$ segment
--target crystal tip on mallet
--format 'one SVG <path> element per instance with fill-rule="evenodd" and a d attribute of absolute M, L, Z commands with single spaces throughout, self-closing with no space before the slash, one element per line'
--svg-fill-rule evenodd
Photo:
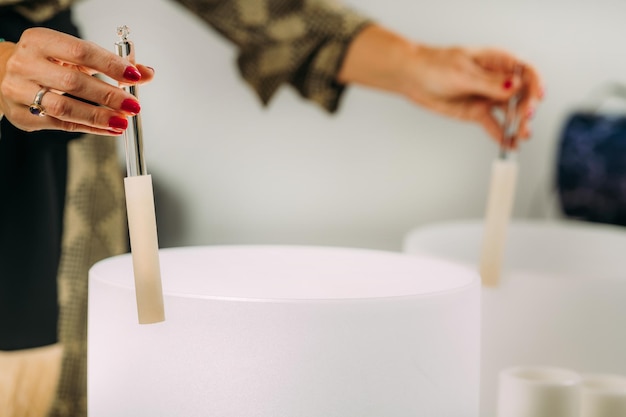
<path fill-rule="evenodd" d="M 123 26 L 119 26 L 117 29 L 117 34 L 122 42 L 126 42 L 128 40 L 128 36 L 130 33 L 130 29 L 128 26 L 124 25 Z"/>

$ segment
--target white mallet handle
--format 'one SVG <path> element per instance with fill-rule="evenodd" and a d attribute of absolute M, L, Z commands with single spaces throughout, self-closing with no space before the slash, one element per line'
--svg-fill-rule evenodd
<path fill-rule="evenodd" d="M 150 175 L 142 175 L 140 176 L 126 177 L 124 180 L 131 249 L 135 281 L 135 286 L 139 324 L 146 324 L 160 322 L 165 320 L 160 268 L 154 199 L 153 194 L 152 179 Z"/>
<path fill-rule="evenodd" d="M 517 161 L 498 159 L 493 162 L 491 181 L 487 205 L 481 256 L 480 261 L 480 274 L 484 286 L 493 287 L 497 286 L 499 282 L 502 262 L 505 246 L 507 228 L 511 215 L 514 199 L 518 169 Z"/>

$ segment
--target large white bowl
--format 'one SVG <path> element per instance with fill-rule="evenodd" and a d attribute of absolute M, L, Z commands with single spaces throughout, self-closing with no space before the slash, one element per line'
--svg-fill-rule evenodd
<path fill-rule="evenodd" d="M 130 416 L 309 417 L 478 417 L 480 290 L 478 275 L 466 268 L 398 253 L 336 248 L 273 246 L 229 246 L 168 249 L 160 251 L 166 318 L 165 323 L 138 325 L 130 255 L 124 255 L 99 262 L 90 270 L 88 353 L 88 404 L 90 417 Z"/>
<path fill-rule="evenodd" d="M 494 417 L 498 374 L 500 370 L 514 366 L 542 365 L 569 368 L 582 372 L 626 374 L 626 229 L 620 227 L 570 221 L 515 220 L 509 225 L 501 281 L 498 288 L 482 288 L 482 324 L 481 417 Z M 432 224 L 414 229 L 405 238 L 404 251 L 409 254 L 434 257 L 477 270 L 484 224 L 478 220 Z"/>

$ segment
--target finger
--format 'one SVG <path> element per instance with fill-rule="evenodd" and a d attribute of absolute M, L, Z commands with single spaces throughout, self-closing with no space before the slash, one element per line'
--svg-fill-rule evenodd
<path fill-rule="evenodd" d="M 140 106 L 135 97 L 121 89 L 102 80 L 79 71 L 50 63 L 46 63 L 33 70 L 32 78 L 39 84 L 62 93 L 67 93 L 71 95 L 114 110 L 124 112 L 128 114 L 137 114 L 140 110 Z M 32 91 L 30 88 L 24 91 Z"/>
<path fill-rule="evenodd" d="M 477 65 L 473 65 L 466 70 L 464 75 L 466 88 L 468 94 L 480 96 L 496 102 L 503 102 L 509 100 L 522 86 L 522 82 L 521 78 L 507 73 L 489 71 Z"/>
<path fill-rule="evenodd" d="M 471 55 L 476 63 L 486 70 L 511 75 L 515 72 L 516 67 L 519 62 L 518 58 L 507 51 L 495 48 L 484 48 L 482 49 L 478 49 L 471 51 Z"/>
<path fill-rule="evenodd" d="M 504 135 L 502 123 L 496 116 L 496 114 L 493 110 L 494 106 L 490 101 L 478 98 L 472 98 L 461 101 L 449 102 L 439 110 L 449 115 L 465 120 L 477 123 L 483 127 L 493 141 L 498 144 L 502 144 L 504 139 Z"/>
<path fill-rule="evenodd" d="M 91 126 L 83 125 L 76 123 L 61 121 L 53 119 L 54 129 L 73 132 L 77 132 L 105 136 L 119 136 L 123 134 L 124 130 L 116 129 L 112 128 L 108 129 L 103 129 L 95 128 Z"/>
<path fill-rule="evenodd" d="M 524 65 L 520 62 L 518 58 L 508 52 L 492 48 L 472 51 L 470 54 L 472 57 L 472 65 L 467 72 L 474 80 L 475 92 L 497 101 L 506 101 L 514 94 L 518 93 L 526 85 L 522 77 Z"/>
<path fill-rule="evenodd" d="M 503 131 L 500 122 L 495 118 L 491 112 L 483 112 L 476 120 L 486 131 L 489 135 L 496 143 L 501 144 L 503 143 Z"/>
<path fill-rule="evenodd" d="M 52 94 L 47 97 L 47 101 L 42 100 L 42 104 L 45 109 L 48 116 L 63 122 L 72 124 L 88 126 L 99 129 L 105 130 L 109 129 L 124 130 L 128 127 L 128 119 L 126 114 L 109 110 L 105 108 L 80 101 L 66 96 L 56 94 Z"/>
<path fill-rule="evenodd" d="M 543 99 L 544 90 L 542 81 L 537 71 L 531 65 L 524 64 L 522 76 L 522 80 L 523 84 L 522 89 L 523 93 L 519 105 L 520 115 L 525 118 L 529 118 L 533 116 L 536 111 L 536 108 L 539 101 Z"/>
<path fill-rule="evenodd" d="M 111 78 L 120 82 L 138 82 L 141 78 L 141 72 L 127 59 L 120 57 L 114 53 L 92 42 L 80 39 L 70 35 L 44 28 L 33 28 L 25 31 L 19 41 L 21 47 L 40 51 L 41 55 L 57 60 L 92 69 L 93 71 L 104 74 Z"/>
<path fill-rule="evenodd" d="M 543 99 L 544 91 L 543 83 L 541 78 L 537 70 L 531 65 L 527 64 L 523 64 L 523 81 L 528 91 L 528 95 L 535 100 L 539 101 Z"/>
<path fill-rule="evenodd" d="M 523 121 L 520 126 L 518 136 L 521 140 L 526 141 L 530 139 L 531 137 L 531 133 L 532 131 L 528 122 L 527 121 Z"/>
<path fill-rule="evenodd" d="M 518 135 L 521 140 L 526 140 L 530 139 L 531 135 L 530 121 L 535 113 L 538 101 L 542 99 L 543 93 L 543 88 L 541 80 L 537 71 L 531 66 L 527 64 L 522 64 L 522 80 L 523 84 L 520 90 L 520 100 L 517 111 L 520 123 Z"/>
<path fill-rule="evenodd" d="M 98 131 L 112 129 L 121 131 L 127 128 L 128 124 L 127 114 L 115 111 L 113 111 L 107 108 L 83 102 L 67 96 L 58 94 L 52 91 L 48 91 L 43 96 L 40 102 L 41 107 L 44 109 L 46 120 L 36 120 L 39 124 L 53 123 L 57 126 L 57 122 L 72 125 L 87 126 Z M 34 124 L 35 120 L 28 120 Z"/>
<path fill-rule="evenodd" d="M 472 51 L 472 54 L 476 63 L 486 70 L 497 72 L 504 74 L 512 75 L 521 69 L 523 74 L 523 80 L 521 80 L 524 87 L 531 87 L 527 93 L 541 101 L 543 94 L 543 84 L 537 70 L 531 65 L 521 60 L 514 55 L 506 51 L 493 48 L 486 48 Z"/>
<path fill-rule="evenodd" d="M 141 74 L 141 78 L 140 83 L 143 84 L 151 81 L 154 77 L 155 72 L 154 68 L 140 64 L 136 64 L 137 69 L 139 70 Z"/>
<path fill-rule="evenodd" d="M 108 136 L 120 136 L 124 131 L 123 129 L 109 128 L 104 129 L 72 122 L 64 121 L 46 115 L 42 117 L 32 115 L 25 106 L 20 112 L 13 112 L 11 120 L 12 124 L 21 129 L 28 132 L 42 130 L 60 130 L 72 132 L 88 133 L 92 134 Z"/>

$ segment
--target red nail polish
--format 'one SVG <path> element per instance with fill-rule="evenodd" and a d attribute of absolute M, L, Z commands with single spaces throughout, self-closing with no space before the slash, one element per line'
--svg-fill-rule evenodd
<path fill-rule="evenodd" d="M 535 109 L 533 108 L 529 108 L 526 115 L 526 118 L 530 119 L 534 116 L 535 112 Z"/>
<path fill-rule="evenodd" d="M 509 89 L 511 88 L 513 84 L 512 80 L 506 80 L 503 85 L 503 88 L 508 90 Z"/>
<path fill-rule="evenodd" d="M 126 99 L 122 102 L 121 107 L 121 109 L 130 113 L 136 114 L 139 113 L 141 108 L 139 103 L 135 100 L 131 99 Z"/>
<path fill-rule="evenodd" d="M 141 78 L 141 74 L 136 68 L 132 66 L 128 66 L 125 70 L 123 75 L 125 79 L 136 82 L 140 80 Z"/>
<path fill-rule="evenodd" d="M 109 120 L 109 127 L 117 129 L 126 129 L 128 126 L 128 120 L 125 118 L 117 116 L 112 116 Z"/>

